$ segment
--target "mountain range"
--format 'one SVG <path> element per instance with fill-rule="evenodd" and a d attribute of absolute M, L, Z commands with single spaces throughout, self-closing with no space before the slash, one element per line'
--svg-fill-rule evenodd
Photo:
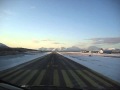
<path fill-rule="evenodd" d="M 96 51 L 100 50 L 100 48 L 95 46 L 89 46 L 87 49 L 87 50 L 92 51 Z"/>
<path fill-rule="evenodd" d="M 38 49 L 41 51 L 60 51 L 73 52 L 78 52 L 82 50 L 95 51 L 99 51 L 101 49 L 99 47 L 95 46 L 90 46 L 87 48 L 83 49 L 76 46 L 71 46 L 73 47 L 69 47 L 65 48 L 67 47 L 55 48 L 47 48 L 43 47 Z M 0 48 L 2 49 L 7 48 L 11 48 L 6 45 L 2 43 L 0 43 Z M 116 48 L 108 48 L 107 50 L 111 49 L 109 50 L 114 49 Z"/>
<path fill-rule="evenodd" d="M 38 49 L 41 51 L 60 51 L 73 52 L 78 52 L 82 50 L 96 51 L 100 50 L 100 48 L 95 46 L 91 46 L 85 49 L 80 48 L 76 46 L 71 46 L 73 47 L 64 48 L 66 47 L 56 48 L 45 48 L 43 47 Z"/>

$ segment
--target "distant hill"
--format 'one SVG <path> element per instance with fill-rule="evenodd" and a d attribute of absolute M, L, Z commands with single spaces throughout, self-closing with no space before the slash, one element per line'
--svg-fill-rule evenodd
<path fill-rule="evenodd" d="M 28 51 L 37 51 L 33 49 L 21 48 L 11 48 L 4 44 L 0 43 L 0 56 L 3 55 L 12 55 L 17 54 L 24 53 Z"/>
<path fill-rule="evenodd" d="M 0 48 L 10 48 L 8 46 L 2 43 L 0 43 Z"/>

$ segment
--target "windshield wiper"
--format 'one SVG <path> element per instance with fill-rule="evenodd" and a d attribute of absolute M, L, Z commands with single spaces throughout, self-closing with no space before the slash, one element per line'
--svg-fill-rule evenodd
<path fill-rule="evenodd" d="M 37 85 L 39 86 L 31 85 L 26 85 L 18 86 L 14 84 L 12 84 L 8 82 L 1 80 L 0 81 L 0 90 L 84 90 L 82 89 L 76 88 L 64 87 L 49 85 Z"/>
<path fill-rule="evenodd" d="M 65 87 L 58 86 L 48 85 L 44 85 L 32 86 L 26 85 L 22 85 L 22 87 L 26 87 L 27 89 L 34 90 L 84 90 L 82 89 L 77 88 Z"/>
<path fill-rule="evenodd" d="M 0 81 L 0 90 L 30 90 L 28 89 L 23 87 L 17 86 L 19 85 L 12 84 L 8 82 L 1 80 Z"/>

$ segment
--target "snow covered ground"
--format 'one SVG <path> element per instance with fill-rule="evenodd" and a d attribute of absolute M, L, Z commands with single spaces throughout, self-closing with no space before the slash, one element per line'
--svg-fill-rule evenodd
<path fill-rule="evenodd" d="M 24 54 L 10 55 L 4 56 L 0 56 L 0 71 L 10 68 L 23 63 L 30 61 L 36 58 L 41 57 L 50 53 L 41 53 L 35 52 L 37 53 L 29 53 L 31 52 Z"/>
<path fill-rule="evenodd" d="M 120 82 L 120 58 L 118 58 L 119 55 L 120 57 L 120 54 L 90 54 L 92 55 L 90 58 L 89 54 L 90 55 L 89 53 L 84 54 L 86 53 L 74 52 L 63 52 L 59 53 L 66 57 L 73 60 L 74 61 L 83 65 L 91 69 L 104 75 L 105 76 L 106 76 L 116 81 Z M 117 56 L 117 59 L 116 57 Z"/>

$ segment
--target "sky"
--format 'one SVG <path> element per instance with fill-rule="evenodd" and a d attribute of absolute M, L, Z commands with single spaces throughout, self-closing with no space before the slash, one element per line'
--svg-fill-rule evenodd
<path fill-rule="evenodd" d="M 76 46 L 82 48 L 86 48 L 90 46 L 95 46 L 105 48 L 120 48 L 120 1 L 118 0 L 0 0 L 0 43 L 3 43 L 11 47 L 19 47 L 30 48 L 35 49 L 43 47 L 50 48 L 54 48 L 67 47 Z"/>

